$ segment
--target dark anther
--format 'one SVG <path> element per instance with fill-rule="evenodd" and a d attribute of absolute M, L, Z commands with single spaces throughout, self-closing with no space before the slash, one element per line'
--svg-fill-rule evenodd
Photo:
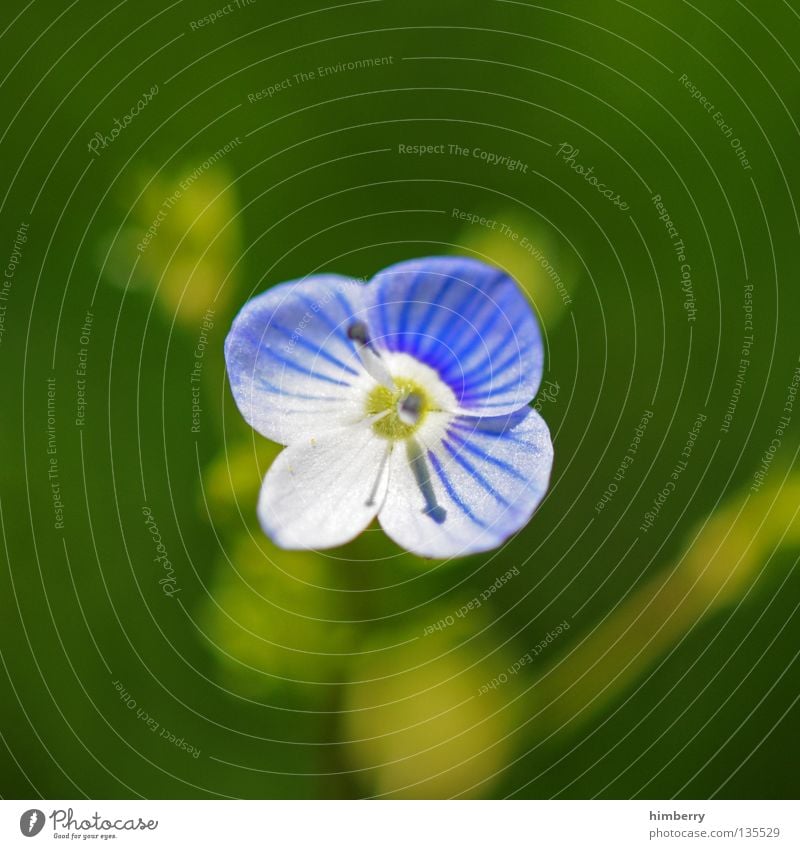
<path fill-rule="evenodd" d="M 356 321 L 348 327 L 347 332 L 348 337 L 355 342 L 365 347 L 369 342 L 368 330 L 364 321 Z"/>

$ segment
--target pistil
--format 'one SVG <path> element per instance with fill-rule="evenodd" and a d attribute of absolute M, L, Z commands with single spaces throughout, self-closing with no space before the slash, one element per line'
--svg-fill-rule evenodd
<path fill-rule="evenodd" d="M 370 417 L 374 432 L 383 438 L 395 441 L 407 439 L 414 434 L 424 419 L 430 407 L 428 396 L 424 389 L 414 381 L 403 377 L 397 377 L 392 388 L 381 385 L 375 387 L 366 398 L 365 413 Z"/>

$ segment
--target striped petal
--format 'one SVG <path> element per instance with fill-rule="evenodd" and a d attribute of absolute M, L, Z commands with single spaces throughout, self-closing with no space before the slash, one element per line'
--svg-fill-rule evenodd
<path fill-rule="evenodd" d="M 547 426 L 533 409 L 526 407 L 508 415 L 478 418 L 466 416 L 449 417 L 432 439 L 433 426 L 419 438 L 394 447 L 389 463 L 389 488 L 378 518 L 385 532 L 400 546 L 426 557 L 447 558 L 493 549 L 525 525 L 546 492 L 553 461 L 553 448 Z"/>
<path fill-rule="evenodd" d="M 492 416 L 515 411 L 532 400 L 540 384 L 543 365 L 543 348 L 538 323 L 527 300 L 514 280 L 501 270 L 472 259 L 460 257 L 435 257 L 400 263 L 381 271 L 367 287 L 369 306 L 366 316 L 375 344 L 393 352 L 407 353 L 434 368 L 453 392 L 461 409 L 476 415 Z"/>
<path fill-rule="evenodd" d="M 259 500 L 258 513 L 264 531 L 280 547 L 292 549 L 321 549 L 342 545 L 363 531 L 376 515 L 386 493 L 388 443 L 375 435 L 370 425 L 363 423 L 328 431 L 320 436 L 295 443 L 283 450 L 270 468 L 264 480 Z"/>
<path fill-rule="evenodd" d="M 363 411 L 363 392 L 371 382 L 346 331 L 362 308 L 364 286 L 353 280 L 335 275 L 320 275 L 279 285 L 248 302 L 235 319 L 225 343 L 226 364 L 233 395 L 245 420 L 264 436 L 283 444 L 359 419 Z"/>

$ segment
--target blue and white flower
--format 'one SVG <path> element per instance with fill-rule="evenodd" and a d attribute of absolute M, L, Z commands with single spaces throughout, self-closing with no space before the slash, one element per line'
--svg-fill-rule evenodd
<path fill-rule="evenodd" d="M 248 302 L 236 318 L 224 346 L 232 393 L 245 420 L 263 436 L 286 446 L 265 475 L 257 511 L 264 530 L 282 548 L 319 549 L 341 545 L 357 536 L 376 516 L 387 535 L 399 545 L 422 556 L 444 558 L 493 549 L 526 524 L 547 490 L 554 453 L 547 425 L 530 405 L 541 381 L 544 352 L 538 322 L 517 284 L 503 271 L 472 259 L 439 257 L 409 261 L 388 267 L 367 284 L 335 275 L 318 275 L 278 285 Z"/>

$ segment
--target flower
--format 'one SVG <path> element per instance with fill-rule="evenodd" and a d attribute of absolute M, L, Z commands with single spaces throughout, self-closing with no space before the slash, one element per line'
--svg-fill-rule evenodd
<path fill-rule="evenodd" d="M 232 394 L 245 420 L 263 436 L 286 445 L 266 474 L 259 497 L 258 516 L 265 531 L 278 546 L 295 549 L 326 548 L 342 545 L 361 533 L 376 516 L 386 534 L 399 545 L 421 556 L 445 558 L 493 549 L 526 524 L 546 492 L 554 455 L 547 425 L 530 405 L 542 377 L 543 348 L 537 320 L 515 281 L 500 269 L 464 257 L 434 257 L 398 263 L 382 271 L 368 283 L 325 273 L 278 285 L 248 302 L 235 319 L 224 346 Z"/>

